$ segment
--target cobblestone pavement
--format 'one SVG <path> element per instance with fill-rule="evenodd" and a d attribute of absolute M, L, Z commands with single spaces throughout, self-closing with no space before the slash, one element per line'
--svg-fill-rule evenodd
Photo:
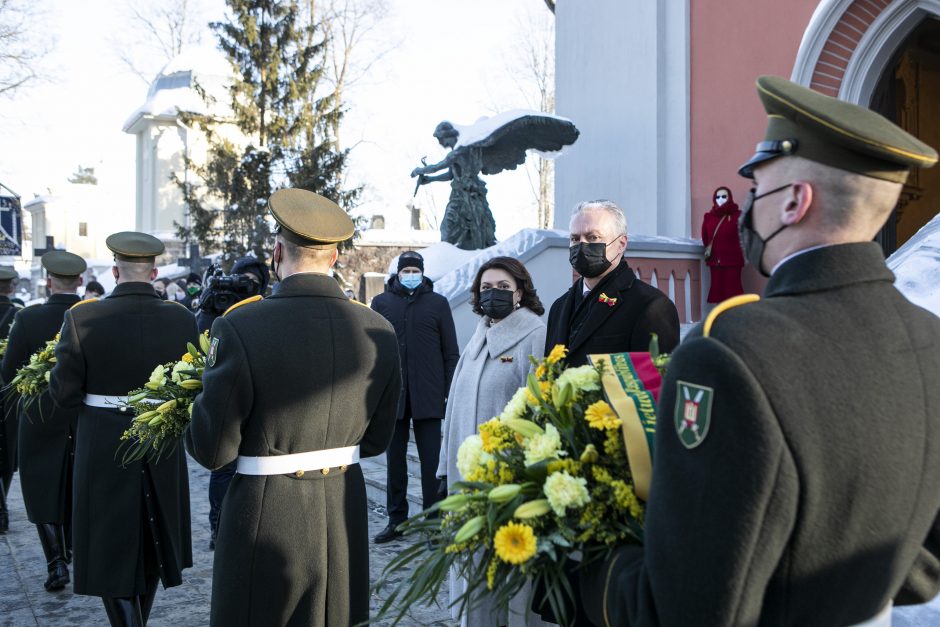
<path fill-rule="evenodd" d="M 102 626 L 109 623 L 99 598 L 71 594 L 71 586 L 57 593 L 46 592 L 41 585 L 47 575 L 36 529 L 26 518 L 17 475 L 12 484 L 9 497 L 10 517 L 10 532 L 0 536 L 0 627 Z M 194 567 L 183 572 L 183 585 L 165 590 L 159 589 L 148 625 L 152 627 L 186 627 L 208 625 L 212 572 L 212 552 L 208 551 L 209 534 L 207 489 L 209 473 L 189 459 Z M 436 606 L 417 608 L 400 625 L 445 627 L 453 625 L 447 610 Z M 391 558 L 406 545 L 400 541 L 372 546 L 370 564 L 371 578 L 374 582 Z M 385 527 L 386 520 L 382 509 L 370 503 L 370 537 Z M 381 605 L 383 599 L 372 597 L 372 615 Z M 389 625 L 391 621 L 372 623 L 376 625 Z"/>

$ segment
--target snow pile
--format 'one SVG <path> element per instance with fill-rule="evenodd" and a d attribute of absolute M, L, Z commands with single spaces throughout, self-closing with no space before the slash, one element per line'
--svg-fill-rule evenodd
<path fill-rule="evenodd" d="M 938 214 L 892 255 L 887 260 L 887 265 L 896 275 L 895 285 L 910 301 L 940 316 L 940 214 Z"/>

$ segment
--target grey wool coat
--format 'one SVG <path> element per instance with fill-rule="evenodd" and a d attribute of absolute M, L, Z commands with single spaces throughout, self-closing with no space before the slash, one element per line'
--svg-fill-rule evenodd
<path fill-rule="evenodd" d="M 384 453 L 393 433 L 401 384 L 396 336 L 389 322 L 367 307 L 347 299 L 334 279 L 323 274 L 301 273 L 283 279 L 269 298 L 242 306 L 215 320 L 212 331 L 216 360 L 204 370 L 203 391 L 196 399 L 186 438 L 186 449 L 205 467 L 216 470 L 241 456 L 274 456 L 360 445 L 362 458 Z M 344 627 L 369 620 L 369 541 L 365 485 L 359 463 L 320 471 L 274 475 L 234 475 L 223 502 L 214 562 L 210 625 L 216 627 Z"/>
<path fill-rule="evenodd" d="M 528 374 L 534 370 L 529 355 L 539 359 L 543 356 L 546 328 L 541 319 L 529 309 L 520 308 L 491 327 L 489 317 L 482 317 L 461 356 L 456 368 L 448 398 L 438 476 L 447 477 L 448 487 L 461 479 L 456 467 L 457 451 L 466 437 L 477 433 L 479 424 L 499 415 L 518 388 L 526 385 Z M 491 605 L 485 602 L 462 617 L 461 624 L 466 626 L 503 625 L 536 627 L 545 624 L 528 611 L 528 590 L 526 589 L 512 601 L 509 616 L 499 616 Z M 450 601 L 455 602 L 464 591 L 464 582 L 452 572 L 450 580 Z M 452 614 L 456 617 L 459 605 L 452 608 Z"/>

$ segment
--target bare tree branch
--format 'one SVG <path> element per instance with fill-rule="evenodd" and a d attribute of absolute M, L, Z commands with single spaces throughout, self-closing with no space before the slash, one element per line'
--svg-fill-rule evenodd
<path fill-rule="evenodd" d="M 28 0 L 0 0 L 0 97 L 10 97 L 16 92 L 42 76 L 39 66 L 41 60 L 50 48 L 36 37 L 41 19 L 40 6 Z"/>
<path fill-rule="evenodd" d="M 127 18 L 128 28 L 114 39 L 113 44 L 119 60 L 134 74 L 148 85 L 162 66 L 179 54 L 186 46 L 199 44 L 208 30 L 203 0 L 168 0 L 162 4 L 154 4 L 138 0 L 127 3 Z"/>

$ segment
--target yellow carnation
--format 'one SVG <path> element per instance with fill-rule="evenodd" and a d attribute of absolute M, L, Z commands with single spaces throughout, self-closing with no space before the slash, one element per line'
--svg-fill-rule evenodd
<path fill-rule="evenodd" d="M 528 392 L 527 387 L 519 387 L 507 404 L 500 416 L 501 421 L 509 418 L 520 418 L 526 413 L 526 399 Z"/>
<path fill-rule="evenodd" d="M 563 359 L 564 359 L 567 353 L 567 349 L 564 345 L 560 344 L 556 344 L 552 349 L 547 357 L 546 357 L 545 361 L 550 364 L 554 364 Z"/>
<path fill-rule="evenodd" d="M 467 437 L 458 449 L 456 466 L 462 477 L 466 480 L 471 474 L 476 469 L 480 466 L 483 449 L 482 439 L 477 435 L 472 435 Z"/>
<path fill-rule="evenodd" d="M 182 361 L 187 363 L 188 364 L 193 362 L 193 356 L 189 353 L 187 352 L 182 355 L 181 359 Z"/>
<path fill-rule="evenodd" d="M 571 385 L 573 391 L 577 394 L 583 391 L 594 391 L 600 389 L 600 378 L 595 368 L 591 364 L 574 368 L 569 368 L 563 371 L 556 381 L 555 386 L 560 390 L 566 383 Z"/>
<path fill-rule="evenodd" d="M 504 562 L 517 565 L 525 563 L 535 555 L 537 546 L 536 538 L 532 528 L 526 524 L 509 522 L 497 531 L 493 541 L 497 556 Z"/>
<path fill-rule="evenodd" d="M 590 496 L 587 489 L 587 480 L 581 477 L 573 477 L 565 471 L 549 474 L 542 489 L 552 508 L 558 516 L 564 516 L 568 508 L 582 507 L 590 502 Z"/>
<path fill-rule="evenodd" d="M 587 407 L 585 411 L 585 417 L 590 427 L 599 430 L 615 429 L 620 426 L 621 421 L 608 403 L 603 400 L 600 400 Z"/>
<path fill-rule="evenodd" d="M 545 425 L 545 432 L 541 435 L 535 435 L 525 440 L 525 461 L 526 465 L 530 465 L 535 464 L 543 460 L 553 458 L 560 454 L 561 442 L 560 432 L 550 423 Z"/>

